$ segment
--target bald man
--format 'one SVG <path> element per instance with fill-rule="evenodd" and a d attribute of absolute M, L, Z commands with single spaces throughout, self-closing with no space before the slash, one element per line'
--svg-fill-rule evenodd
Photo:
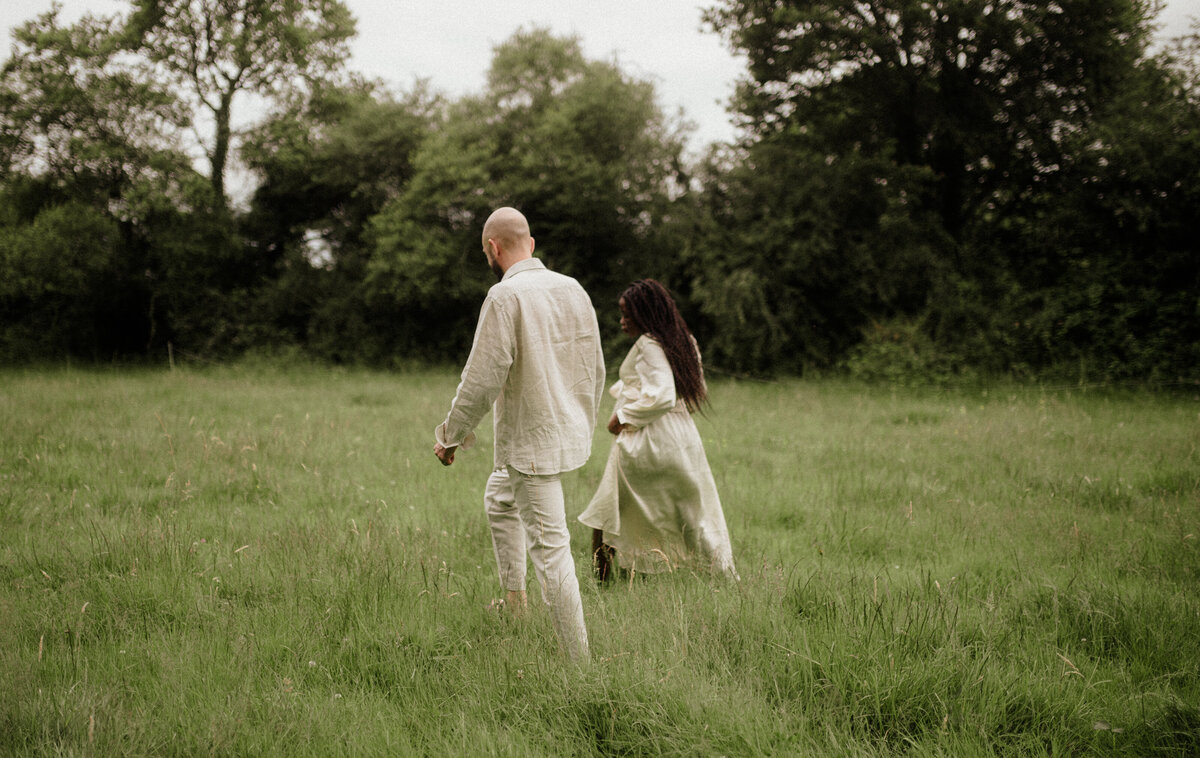
<path fill-rule="evenodd" d="M 533 254 L 535 243 L 524 215 L 511 207 L 494 211 L 483 226 L 482 243 L 487 262 L 500 281 L 490 289 L 481 309 L 473 345 L 446 420 L 435 429 L 434 453 L 445 466 L 452 465 L 457 449 L 467 450 L 475 443 L 474 429 L 490 408 L 494 411 L 494 469 L 485 488 L 485 505 L 506 606 L 520 613 L 526 606 L 526 552 L 533 564 L 545 604 L 551 609 L 557 634 L 567 655 L 576 662 L 587 661 L 589 652 L 579 588 L 566 522 L 560 475 L 580 467 L 587 461 L 606 377 L 595 311 L 587 294 L 575 279 L 549 271 Z"/>

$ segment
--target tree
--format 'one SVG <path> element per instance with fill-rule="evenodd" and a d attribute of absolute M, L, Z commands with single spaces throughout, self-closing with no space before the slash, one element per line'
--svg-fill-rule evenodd
<path fill-rule="evenodd" d="M 630 279 L 662 275 L 673 263 L 662 229 L 679 186 L 681 139 L 679 129 L 661 114 L 652 84 L 628 77 L 616 65 L 585 60 L 577 40 L 535 30 L 519 32 L 495 50 L 485 93 L 464 99 L 450 108 L 445 121 L 417 152 L 412 183 L 372 221 L 374 247 L 367 281 L 374 300 L 397 309 L 395 319 L 439 356 L 460 357 L 470 338 L 472 324 L 490 275 L 483 261 L 479 232 L 488 213 L 500 204 L 517 206 L 531 219 L 540 255 L 552 268 L 580 279 L 602 311 L 602 328 L 616 334 L 616 295 Z M 416 349 L 414 342 L 397 349 Z"/>
<path fill-rule="evenodd" d="M 271 283 L 258 297 L 260 318 L 278 329 L 282 339 L 308 346 L 316 355 L 335 360 L 380 360 L 390 325 L 367 305 L 363 285 L 370 246 L 364 237 L 372 217 L 405 190 L 414 172 L 414 155 L 441 115 L 442 102 L 422 85 L 398 100 L 365 83 L 349 87 L 323 88 L 281 110 L 248 136 L 242 155 L 259 180 L 242 230 L 261 253 L 260 261 L 272 267 Z"/>
<path fill-rule="evenodd" d="M 148 57 L 161 71 L 161 78 L 177 83 L 212 120 L 212 137 L 202 140 L 210 167 L 210 180 L 218 197 L 225 198 L 225 174 L 232 144 L 234 98 L 240 93 L 272 96 L 286 89 L 327 79 L 337 72 L 349 56 L 347 42 L 354 34 L 354 19 L 340 0 L 133 0 L 133 12 L 127 25 L 127 45 Z"/>
<path fill-rule="evenodd" d="M 756 0 L 727 0 L 708 12 L 707 20 L 749 58 L 749 77 L 741 83 L 735 105 L 753 137 L 762 138 L 798 127 L 828 154 L 843 154 L 849 150 L 886 157 L 897 164 L 930 168 L 929 198 L 947 232 L 959 240 L 967 223 L 990 204 L 1019 201 L 1025 192 L 1061 171 L 1067 157 L 1062 143 L 1086 124 L 1095 107 L 1116 91 L 1145 48 L 1157 0 L 1060 0 L 1053 2 L 970 0 L 793 0 L 766 4 Z"/>
<path fill-rule="evenodd" d="M 746 130 L 734 173 L 712 185 L 710 204 L 727 223 L 725 249 L 754 249 L 754 254 L 709 253 L 707 270 L 720 272 L 706 289 L 725 298 L 710 300 L 713 318 L 734 316 L 752 297 L 731 301 L 737 288 L 721 288 L 721 281 L 745 281 L 773 337 L 750 341 L 762 356 L 744 348 L 729 361 L 763 367 L 807 356 L 807 364 L 832 365 L 873 321 L 910 320 L 941 337 L 985 334 L 1011 360 L 996 338 L 1002 326 L 992 319 L 1013 286 L 1023 291 L 1051 285 L 1059 261 L 1038 262 L 1037 255 L 1058 256 L 1062 251 L 1025 244 L 1048 217 L 1046 204 L 1066 195 L 1089 163 L 1086 146 L 1108 105 L 1135 75 L 1158 3 L 1151 0 L 1070 0 L 1039 2 L 980 0 L 725 0 L 707 12 L 708 22 L 749 58 L 749 70 L 733 103 Z M 831 290 L 848 299 L 830 301 Z"/>
<path fill-rule="evenodd" d="M 744 147 L 728 147 L 712 157 L 701 173 L 704 189 L 699 198 L 701 222 L 687 251 L 695 305 L 701 315 L 708 362 L 727 369 L 762 374 L 781 372 L 801 373 L 810 368 L 830 367 L 858 338 L 870 320 L 923 304 L 925 286 L 946 242 L 936 222 L 912 202 L 927 175 L 914 167 L 902 172 L 882 159 L 853 152 L 838 157 L 819 153 L 781 134 Z"/>
<path fill-rule="evenodd" d="M 67 203 L 39 213 L 32 223 L 16 226 L 0 227 L 0 269 L 3 273 L 0 294 L 0 355 L 9 360 L 74 353 L 95 355 L 112 347 L 105 334 L 112 311 L 103 294 L 121 282 L 117 280 L 120 233 L 114 220 L 82 203 Z"/>
<path fill-rule="evenodd" d="M 116 41 L 116 21 L 88 17 L 69 27 L 60 26 L 56 9 L 13 30 L 14 52 L 0 71 L 0 179 L 7 181 L 19 176 L 40 178 L 43 203 L 68 195 L 106 204 L 119 197 L 133 183 L 160 170 L 177 170 L 185 158 L 174 148 L 187 121 L 176 99 L 164 85 L 155 81 L 138 61 L 125 57 Z M 30 207 L 26 218 L 36 215 L 38 207 Z"/>
<path fill-rule="evenodd" d="M 1040 371 L 1067 369 L 1081 378 L 1109 380 L 1143 376 L 1161 379 L 1193 378 L 1200 363 L 1200 244 L 1194 232 L 1195 210 L 1200 204 L 1200 93 L 1189 79 L 1185 63 L 1199 60 L 1194 49 L 1183 59 L 1166 54 L 1142 62 L 1119 92 L 1097 109 L 1092 125 L 1072 138 L 1071 159 L 1059 184 L 1028 199 L 1021 214 L 1009 214 L 997 225 L 991 244 L 1020 251 L 1021 265 L 1006 272 L 1006 285 L 986 301 L 991 323 L 1006 327 L 992 336 L 999 363 L 1018 361 Z M 961 329 L 945 328 L 942 341 L 961 340 Z"/>
<path fill-rule="evenodd" d="M 62 27 L 54 10 L 14 30 L 14 53 L 0 73 L 0 203 L 5 209 L 0 225 L 4 255 L 0 257 L 0 325 L 0 351 L 19 357 L 71 354 L 107 357 L 142 352 L 173 337 L 168 313 L 185 316 L 180 304 L 186 294 L 207 291 L 207 284 L 189 264 L 204 244 L 203 257 L 220 260 L 219 251 L 200 235 L 186 234 L 168 256 L 150 241 L 183 231 L 180 216 L 200 217 L 213 204 L 185 155 L 175 147 L 187 119 L 172 94 L 148 75 L 141 62 L 121 51 L 114 20 L 86 17 L 74 26 Z M 190 273 L 175 279 L 167 274 L 185 269 Z M 206 313 L 214 311 L 211 300 L 203 305 Z"/>

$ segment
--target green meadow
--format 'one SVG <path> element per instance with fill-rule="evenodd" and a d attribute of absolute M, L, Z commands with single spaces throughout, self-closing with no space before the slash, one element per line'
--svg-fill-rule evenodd
<path fill-rule="evenodd" d="M 499 589 L 480 495 L 491 463 L 490 419 L 480 429 L 481 444 L 444 469 L 431 454 L 432 435 L 457 385 L 453 370 L 386 372 L 246 365 L 182 370 L 0 370 L 0 755 L 251 755 L 749 756 L 1200 755 L 1200 401 L 1195 394 L 1005 385 L 952 390 L 896 389 L 831 380 L 712 381 L 712 407 L 698 422 L 724 503 L 741 580 L 735 584 L 685 570 L 598 587 L 585 564 L 590 534 L 575 520 L 598 480 L 609 443 L 599 428 L 591 463 L 564 481 L 594 660 L 582 671 L 565 663 L 535 585 L 524 618 L 488 610 Z"/>

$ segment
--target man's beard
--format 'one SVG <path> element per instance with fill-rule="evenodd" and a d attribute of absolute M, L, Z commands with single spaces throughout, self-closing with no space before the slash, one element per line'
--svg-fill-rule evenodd
<path fill-rule="evenodd" d="M 496 277 L 498 281 L 502 279 L 504 275 L 504 270 L 500 268 L 499 264 L 494 260 L 489 261 L 489 266 Z"/>

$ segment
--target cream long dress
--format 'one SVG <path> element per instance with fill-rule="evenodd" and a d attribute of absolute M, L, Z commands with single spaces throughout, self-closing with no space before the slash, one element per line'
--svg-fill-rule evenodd
<path fill-rule="evenodd" d="M 621 364 L 618 381 L 608 391 L 616 399 L 615 410 L 618 420 L 635 428 L 621 432 L 615 439 L 598 489 L 578 521 L 603 532 L 604 542 L 616 549 L 618 563 L 625 569 L 648 573 L 667 571 L 685 565 L 720 572 L 737 579 L 725 517 L 699 433 L 683 400 L 676 397 L 672 372 L 663 349 L 653 337 L 642 334 Z"/>

